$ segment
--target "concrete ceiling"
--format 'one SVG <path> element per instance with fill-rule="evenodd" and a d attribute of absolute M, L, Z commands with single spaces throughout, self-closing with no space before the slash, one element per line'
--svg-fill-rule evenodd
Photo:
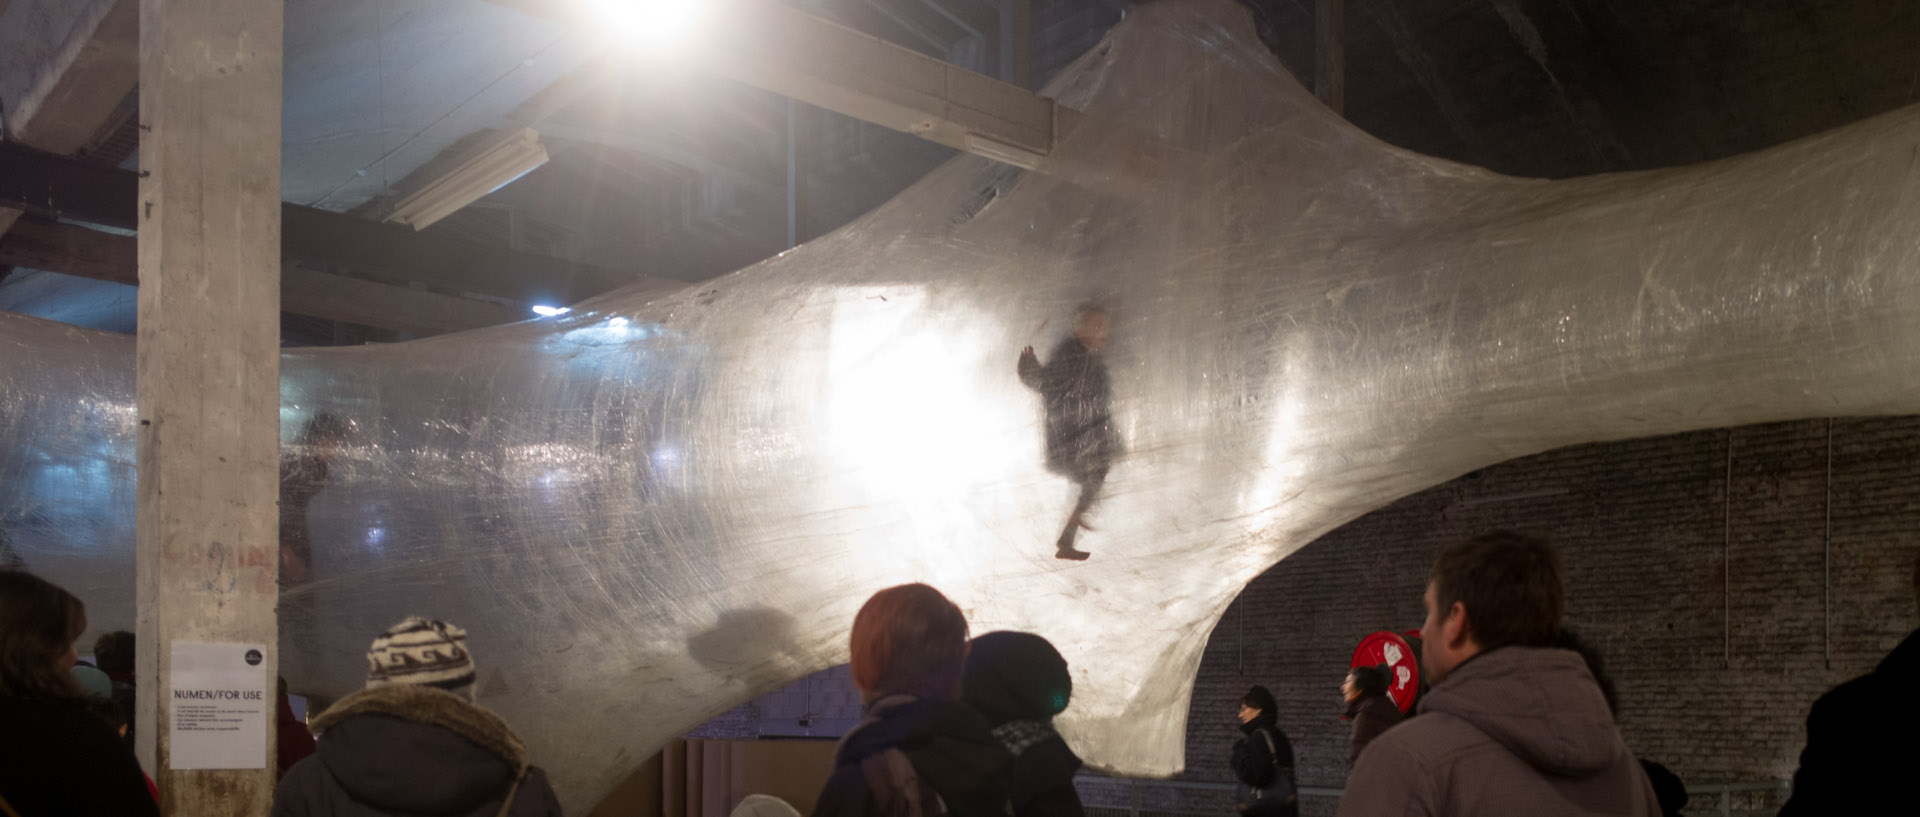
<path fill-rule="evenodd" d="M 715 78 L 618 63 L 596 67 L 593 38 L 482 0 L 289 0 L 287 7 L 283 186 L 286 200 L 344 212 L 365 207 L 451 147 L 536 106 L 553 161 L 431 230 L 668 278 L 702 281 L 785 248 L 785 100 Z M 1526 176 L 1557 177 L 1688 164 L 1776 144 L 1912 103 L 1920 82 L 1920 2 L 1882 0 L 1347 0 L 1346 115 L 1371 133 L 1408 149 Z M 832 114 L 802 112 L 800 131 L 806 150 L 803 236 L 821 234 L 879 204 L 952 154 L 943 147 Z M 993 0 L 815 0 L 810 11 L 909 48 L 990 72 L 997 66 Z M 41 78 L 55 39 L 106 0 L 0 0 L 0 104 Z M 0 284 L 0 306 L 122 331 L 132 322 L 125 289 L 18 273 Z M 1033 0 L 1035 84 L 1096 42 L 1127 5 L 1123 0 Z M 1315 0 L 1245 0 L 1271 49 L 1304 82 L 1311 83 Z M 392 335 L 290 321 L 289 342 L 388 339 Z"/>
<path fill-rule="evenodd" d="M 514 108 L 582 64 L 597 47 L 590 37 L 494 4 L 465 0 L 289 0 L 286 7 L 283 130 L 283 199 L 342 212 L 367 202 L 465 136 L 501 125 Z"/>

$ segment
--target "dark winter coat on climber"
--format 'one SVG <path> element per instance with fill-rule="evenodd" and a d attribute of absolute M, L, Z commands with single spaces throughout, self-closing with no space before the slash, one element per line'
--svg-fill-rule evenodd
<path fill-rule="evenodd" d="M 1357 763 L 1364 748 L 1373 740 L 1404 719 L 1404 715 L 1389 696 L 1381 694 L 1365 695 L 1351 704 L 1345 718 L 1350 721 L 1350 748 L 1348 760 L 1349 767 Z"/>
<path fill-rule="evenodd" d="M 1249 817 L 1292 817 L 1299 813 L 1293 749 L 1285 733 L 1277 728 L 1277 715 L 1270 709 L 1263 709 L 1257 717 L 1239 726 L 1244 735 L 1236 741 L 1232 751 L 1231 764 L 1239 782 L 1238 795 L 1240 813 Z"/>
<path fill-rule="evenodd" d="M 1482 653 L 1457 666 L 1420 701 L 1420 713 L 1371 742 L 1350 775 L 1337 813 L 1342 817 L 1381 817 L 1417 814 L 1435 817 L 1601 817 L 1654 817 L 1661 812 L 1652 785 L 1618 733 L 1603 694 L 1580 654 L 1568 650 L 1511 646 Z"/>
<path fill-rule="evenodd" d="M 1920 726 L 1920 712 L 1903 702 L 1920 686 L 1920 629 L 1900 643 L 1871 673 L 1839 685 L 1814 702 L 1806 722 L 1807 741 L 1794 778 L 1792 796 L 1779 812 L 1780 817 L 1804 817 L 1808 815 L 1888 813 L 1889 805 L 1911 800 L 1912 775 L 1920 759 L 1920 750 L 1911 742 Z"/>
<path fill-rule="evenodd" d="M 1011 758 L 979 713 L 955 701 L 924 701 L 909 695 L 890 695 L 870 703 L 865 718 L 842 738 L 835 750 L 833 769 L 811 813 L 816 817 L 1004 817 L 1008 812 L 1008 769 Z"/>
<path fill-rule="evenodd" d="M 542 770 L 529 765 L 524 746 L 502 719 L 459 694 L 425 686 L 399 684 L 369 688 L 342 699 L 316 719 L 314 726 L 321 733 L 315 754 L 291 768 L 275 790 L 272 817 L 374 817 L 382 815 L 455 815 L 462 817 L 560 817 L 561 808 Z"/>
<path fill-rule="evenodd" d="M 1111 389 L 1107 369 L 1096 353 L 1078 339 L 1070 336 L 1057 345 L 1044 366 L 1030 356 L 1021 357 L 1017 371 L 1023 384 L 1041 393 L 1045 415 L 1047 464 L 1050 470 L 1081 482 L 1103 475 L 1121 449 L 1117 434 L 1111 427 Z"/>

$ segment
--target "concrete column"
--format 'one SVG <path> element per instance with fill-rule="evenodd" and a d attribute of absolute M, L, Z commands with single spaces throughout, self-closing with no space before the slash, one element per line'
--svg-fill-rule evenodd
<path fill-rule="evenodd" d="M 1032 60 L 1031 31 L 1031 0 L 1000 0 L 999 12 L 1000 32 L 1000 80 L 1024 89 L 1031 87 Z"/>
<path fill-rule="evenodd" d="M 263 815 L 269 810 L 273 783 L 272 718 L 268 716 L 262 769 L 176 771 L 169 732 L 172 645 L 177 641 L 264 643 L 267 693 L 277 668 L 277 532 L 281 98 L 283 0 L 140 0 L 140 100 L 137 381 L 137 569 L 140 755 L 160 787 L 164 815 Z"/>
<path fill-rule="evenodd" d="M 1314 88 L 1316 96 L 1336 113 L 1344 114 L 1344 0 L 1318 0 L 1316 10 L 1316 35 Z"/>

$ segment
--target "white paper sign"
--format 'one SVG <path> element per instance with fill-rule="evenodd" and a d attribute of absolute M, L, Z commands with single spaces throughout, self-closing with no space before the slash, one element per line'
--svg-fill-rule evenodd
<path fill-rule="evenodd" d="M 272 683 L 266 672 L 265 646 L 256 644 L 173 642 L 171 652 L 171 687 L 166 692 L 170 713 L 170 768 L 175 769 L 265 769 L 267 726 L 272 709 Z"/>

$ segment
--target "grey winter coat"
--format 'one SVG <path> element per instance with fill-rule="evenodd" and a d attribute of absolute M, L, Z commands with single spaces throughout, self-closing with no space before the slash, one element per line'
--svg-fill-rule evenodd
<path fill-rule="evenodd" d="M 1350 775 L 1338 812 L 1340 817 L 1391 815 L 1514 817 L 1537 815 L 1655 817 L 1661 813 L 1652 786 L 1618 733 L 1603 695 L 1579 654 L 1566 650 L 1507 647 L 1478 655 L 1454 669 L 1422 699 L 1419 715 L 1393 727 L 1369 744 Z"/>
<path fill-rule="evenodd" d="M 272 817 L 375 817 L 379 815 L 458 815 L 462 817 L 560 817 L 561 809 L 544 773 L 528 764 L 525 747 L 501 718 L 459 695 L 439 689 L 409 684 L 369 688 L 342 699 L 316 719 L 313 727 L 321 732 L 315 754 L 293 766 L 276 787 Z"/>

